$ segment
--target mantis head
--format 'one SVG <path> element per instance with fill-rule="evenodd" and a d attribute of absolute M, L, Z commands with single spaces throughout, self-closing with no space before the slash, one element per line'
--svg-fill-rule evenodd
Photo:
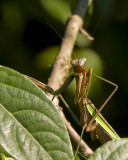
<path fill-rule="evenodd" d="M 85 71 L 84 65 L 87 59 L 85 58 L 79 58 L 81 59 L 76 59 L 71 61 L 71 65 L 73 65 L 76 71 L 79 72 Z"/>

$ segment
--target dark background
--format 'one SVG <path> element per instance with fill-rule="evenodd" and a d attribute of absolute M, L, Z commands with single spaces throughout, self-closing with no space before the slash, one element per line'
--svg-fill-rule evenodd
<path fill-rule="evenodd" d="M 46 83 L 51 71 L 54 60 L 58 50 L 61 39 L 48 24 L 54 27 L 62 37 L 66 26 L 66 19 L 71 15 L 71 11 L 75 5 L 75 0 L 71 4 L 69 0 L 26 0 L 1 0 L 0 3 L 0 64 L 14 69 L 20 72 L 31 76 L 45 83 Z M 92 67 L 93 69 L 93 73 L 97 74 L 115 83 L 120 87 L 106 107 L 103 112 L 103 114 L 116 131 L 121 137 L 127 137 L 128 133 L 128 92 L 128 70 L 127 72 L 128 66 L 128 0 L 94 0 L 93 12 L 89 10 L 84 20 L 84 26 L 87 30 L 95 39 L 96 41 L 90 42 L 83 36 L 79 34 L 75 48 L 73 53 L 74 57 L 87 57 L 87 68 Z M 97 107 L 101 105 L 112 89 L 111 85 L 105 83 L 92 77 L 92 84 L 90 90 L 89 98 L 94 102 Z M 77 107 L 73 105 L 74 92 L 71 85 L 68 90 L 64 93 L 65 99 L 76 113 L 79 111 Z M 74 124 L 74 128 L 76 126 L 67 112 L 67 116 Z M 80 129 L 78 126 L 76 129 Z"/>

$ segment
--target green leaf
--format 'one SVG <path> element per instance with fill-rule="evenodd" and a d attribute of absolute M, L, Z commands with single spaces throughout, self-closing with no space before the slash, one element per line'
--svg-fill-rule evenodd
<path fill-rule="evenodd" d="M 111 141 L 105 144 L 101 147 L 96 150 L 96 152 L 94 152 L 94 154 L 87 160 L 127 160 L 128 158 L 128 139 L 119 139 L 121 140 L 117 140 Z"/>
<path fill-rule="evenodd" d="M 1 154 L 1 160 L 15 160 L 13 158 L 7 157 L 2 153 Z"/>
<path fill-rule="evenodd" d="M 73 154 L 67 130 L 56 108 L 48 98 L 44 92 L 21 74 L 11 69 L 1 66 L 0 67 L 0 125 L 0 152 L 6 155 L 15 159 L 22 160 L 64 160 L 73 160 Z"/>
<path fill-rule="evenodd" d="M 40 69 L 47 70 L 50 65 L 52 65 L 56 56 L 57 51 L 58 53 L 59 47 L 60 46 L 52 46 L 50 47 L 49 47 L 43 50 L 38 54 L 37 55 L 35 58 L 35 62 L 36 66 Z M 42 62 L 43 60 L 43 64 Z"/>
<path fill-rule="evenodd" d="M 65 22 L 69 16 L 71 16 L 70 8 L 69 3 L 68 1 L 63 0 L 59 1 L 61 0 L 49 0 L 45 1 L 47 0 L 43 1 L 45 0 L 40 0 L 41 3 L 43 8 L 49 13 L 52 17 L 53 18 L 63 23 L 65 23 Z"/>

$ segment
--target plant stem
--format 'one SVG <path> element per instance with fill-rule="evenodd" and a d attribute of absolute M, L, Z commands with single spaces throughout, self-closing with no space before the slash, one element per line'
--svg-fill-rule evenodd
<path fill-rule="evenodd" d="M 65 31 L 64 38 L 62 41 L 59 52 L 56 58 L 51 75 L 48 81 L 48 85 L 55 90 L 56 90 L 62 85 L 65 80 L 65 79 L 69 72 L 71 66 L 70 64 L 72 52 L 76 41 L 77 35 L 79 31 L 83 26 L 83 19 L 86 12 L 89 4 L 90 4 L 90 0 L 79 0 L 77 5 L 72 15 L 69 20 Z M 60 113 L 64 120 L 70 135 L 71 139 L 75 145 L 76 144 L 79 142 L 80 137 L 70 124 L 66 119 L 63 113 L 62 109 L 59 109 L 59 102 L 57 96 L 53 102 L 57 107 L 58 108 Z M 93 153 L 93 152 L 84 141 L 81 141 L 80 146 L 81 150 L 82 150 L 84 155 L 88 157 L 89 155 Z M 50 95 L 49 95 L 50 97 L 52 96 Z"/>

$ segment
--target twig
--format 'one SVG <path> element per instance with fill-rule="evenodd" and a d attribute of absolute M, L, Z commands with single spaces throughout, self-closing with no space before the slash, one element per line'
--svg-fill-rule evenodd
<path fill-rule="evenodd" d="M 82 28 L 83 24 L 83 20 L 82 19 L 84 16 L 88 7 L 90 0 L 79 0 L 75 10 L 74 10 L 73 14 L 68 22 L 66 30 L 64 37 L 64 39 L 61 44 L 60 49 L 55 61 L 53 68 L 53 70 L 49 79 L 48 84 L 51 87 L 55 90 L 59 88 L 63 83 L 65 79 L 66 76 L 68 75 L 70 67 L 71 67 L 70 63 L 71 59 L 72 51 L 74 47 L 78 32 Z M 71 126 L 69 122 L 68 123 L 64 115 L 63 117 L 73 143 L 77 144 L 80 137 L 76 132 Z M 81 141 L 80 146 L 82 149 L 85 156 L 88 156 L 94 152 L 88 147 L 84 141 Z M 57 96 L 54 100 L 54 104 L 58 107 L 59 106 L 59 102 Z M 63 114 L 63 112 L 59 112 L 61 113 L 62 116 Z M 49 96 L 51 96 L 50 94 Z"/>
<path fill-rule="evenodd" d="M 63 112 L 59 112 L 61 113 L 61 117 L 62 117 L 65 123 L 69 133 L 72 143 L 72 144 L 75 150 L 77 148 L 79 140 L 80 140 L 80 136 L 79 135 L 74 129 L 71 125 L 67 120 L 65 117 L 64 113 Z M 83 141 L 85 140 L 81 140 L 79 150 L 84 156 L 89 157 L 92 153 L 93 155 L 93 152 L 91 148 Z"/>
<path fill-rule="evenodd" d="M 53 70 L 48 82 L 49 83 L 47 84 L 55 90 L 59 88 L 63 83 L 65 79 L 66 76 L 68 75 L 70 67 L 71 67 L 70 63 L 71 59 L 72 51 L 75 44 L 76 38 L 80 28 L 82 27 L 83 23 L 83 22 L 80 16 L 77 15 L 73 15 L 70 19 L 67 26 L 63 41 L 62 41 L 59 52 L 56 58 L 54 65 Z"/>
<path fill-rule="evenodd" d="M 81 28 L 80 27 L 80 32 L 88 38 L 88 40 L 93 41 L 94 40 L 94 36 L 93 38 L 90 34 L 89 36 L 89 32 L 88 34 L 85 29 Z"/>

